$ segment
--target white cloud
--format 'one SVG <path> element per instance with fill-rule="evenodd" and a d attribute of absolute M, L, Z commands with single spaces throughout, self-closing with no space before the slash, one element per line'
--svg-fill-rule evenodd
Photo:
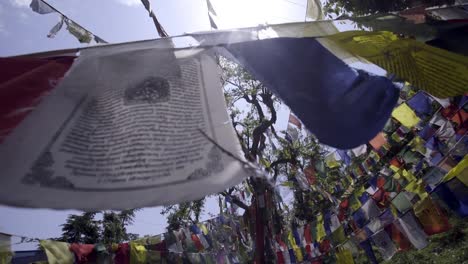
<path fill-rule="evenodd" d="M 31 1 L 32 0 L 10 0 L 11 3 L 16 6 L 22 7 L 26 7 L 30 5 Z"/>
<path fill-rule="evenodd" d="M 135 6 L 141 4 L 141 1 L 139 0 L 116 0 L 120 3 L 128 6 Z M 17 1 L 23 1 L 21 0 L 14 0 Z"/>

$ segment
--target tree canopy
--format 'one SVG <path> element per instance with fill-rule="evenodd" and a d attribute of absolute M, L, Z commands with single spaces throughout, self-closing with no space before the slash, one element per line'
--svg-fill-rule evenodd
<path fill-rule="evenodd" d="M 54 240 L 57 240 L 72 243 L 81 243 L 88 244 L 103 243 L 105 244 L 118 243 L 138 238 L 139 235 L 128 233 L 126 229 L 127 225 L 132 224 L 135 216 L 135 210 L 125 210 L 120 212 L 107 211 L 105 212 L 86 212 L 79 215 L 69 215 L 66 221 L 62 226 L 62 236 Z M 97 215 L 102 215 L 102 220 L 97 220 Z"/>
<path fill-rule="evenodd" d="M 349 15 L 358 16 L 380 13 L 399 11 L 409 8 L 420 6 L 436 6 L 448 4 L 453 4 L 456 0 L 382 0 L 326 0 L 324 7 L 325 13 L 340 16 L 345 14 Z"/>

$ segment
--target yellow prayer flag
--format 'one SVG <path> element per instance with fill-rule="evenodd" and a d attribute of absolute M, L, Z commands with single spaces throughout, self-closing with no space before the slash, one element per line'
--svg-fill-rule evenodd
<path fill-rule="evenodd" d="M 352 194 L 349 198 L 349 201 L 350 207 L 352 210 L 352 212 L 354 212 L 360 209 L 362 205 L 360 201 L 359 201 L 355 195 L 356 194 Z"/>
<path fill-rule="evenodd" d="M 343 249 L 343 248 L 336 252 L 336 263 L 339 264 L 354 264 L 354 262 L 351 251 L 347 249 Z"/>
<path fill-rule="evenodd" d="M 202 223 L 199 223 L 198 226 L 202 231 L 204 235 L 208 235 L 208 230 L 206 226 Z"/>
<path fill-rule="evenodd" d="M 423 139 L 418 136 L 415 136 L 413 140 L 411 141 L 409 145 L 413 148 L 418 152 L 423 155 L 425 155 L 426 151 L 425 143 L 426 143 Z"/>
<path fill-rule="evenodd" d="M 11 236 L 9 235 L 0 233 L 0 264 L 10 264 L 13 256 L 13 252 L 11 252 Z"/>
<path fill-rule="evenodd" d="M 393 33 L 384 31 L 376 32 L 354 31 L 349 31 L 336 34 L 326 38 L 331 40 L 344 49 L 356 55 L 361 56 L 403 79 L 409 82 L 413 85 L 430 93 L 431 94 L 440 98 L 452 97 L 462 95 L 468 91 L 468 59 L 467 57 L 428 45 L 409 38 L 399 38 Z"/>
<path fill-rule="evenodd" d="M 329 154 L 325 159 L 325 162 L 327 166 L 327 167 L 332 168 L 334 168 L 339 167 L 340 163 L 335 159 L 335 153 L 333 153 Z"/>
<path fill-rule="evenodd" d="M 319 214 L 317 218 L 317 240 L 318 242 L 322 241 L 322 239 L 326 237 L 326 233 L 325 231 L 323 215 L 321 214 Z"/>
<path fill-rule="evenodd" d="M 389 207 L 390 207 L 391 212 L 394 217 L 398 217 L 398 211 L 396 207 L 392 204 L 390 203 Z"/>
<path fill-rule="evenodd" d="M 417 178 L 410 172 L 406 170 L 402 170 L 402 175 L 408 182 L 412 182 L 417 180 Z"/>
<path fill-rule="evenodd" d="M 288 235 L 288 241 L 291 246 L 292 247 L 296 245 L 296 243 L 294 237 L 291 230 L 290 232 L 289 230 Z"/>
<path fill-rule="evenodd" d="M 332 240 L 335 245 L 337 245 L 343 243 L 345 240 L 346 242 L 346 236 L 343 225 L 340 225 L 336 230 L 332 232 Z"/>
<path fill-rule="evenodd" d="M 402 104 L 395 108 L 392 113 L 392 117 L 393 117 L 397 120 L 403 125 L 409 128 L 411 128 L 418 124 L 420 120 L 416 115 L 415 113 L 406 103 L 402 103 Z"/>
<path fill-rule="evenodd" d="M 461 181 L 467 186 L 468 186 L 468 155 L 465 155 L 464 159 L 461 161 L 453 168 L 446 174 L 442 180 L 444 182 L 446 182 L 456 177 Z"/>
<path fill-rule="evenodd" d="M 118 249 L 119 245 L 115 243 L 112 243 L 111 247 L 111 251 L 114 252 L 116 252 Z"/>
<path fill-rule="evenodd" d="M 429 235 L 445 232 L 450 228 L 450 223 L 449 225 L 448 218 L 442 212 L 438 205 L 434 203 L 430 196 L 427 196 L 426 198 L 419 201 L 414 205 L 414 211 L 415 215 L 423 227 L 426 233 L 431 234 Z"/>
<path fill-rule="evenodd" d="M 129 243 L 130 247 L 130 263 L 133 264 L 146 264 L 147 256 L 147 251 L 144 245 L 140 244 L 136 242 L 133 241 Z"/>
<path fill-rule="evenodd" d="M 69 249 L 69 243 L 47 240 L 43 240 L 39 242 L 42 248 L 43 248 L 46 253 L 48 261 L 49 264 L 73 264 L 74 262 L 74 256 L 70 250 Z"/>
<path fill-rule="evenodd" d="M 303 259 L 302 253 L 300 248 L 297 245 L 294 237 L 291 230 L 290 232 L 289 230 L 288 237 L 288 241 L 292 248 L 296 257 L 297 261 L 300 261 L 300 263 Z"/>
<path fill-rule="evenodd" d="M 389 168 L 395 172 L 397 172 L 401 169 L 400 168 L 392 164 L 392 166 L 391 164 Z"/>
<path fill-rule="evenodd" d="M 409 192 L 417 194 L 420 198 L 421 200 L 426 198 L 428 195 L 428 194 L 425 190 L 422 180 L 418 180 L 416 181 L 410 182 L 404 189 Z"/>
<path fill-rule="evenodd" d="M 296 257 L 296 259 L 298 262 L 302 262 L 303 261 L 303 257 L 301 249 L 297 246 L 296 245 L 293 249 L 295 253 Z"/>
<path fill-rule="evenodd" d="M 364 186 L 360 186 L 358 190 L 357 188 L 355 191 L 355 193 L 357 196 L 361 196 L 365 191 L 366 193 L 366 188 L 365 190 Z"/>
<path fill-rule="evenodd" d="M 402 176 L 401 175 L 401 174 L 397 172 L 397 173 L 394 174 L 393 177 L 395 180 L 400 180 Z"/>

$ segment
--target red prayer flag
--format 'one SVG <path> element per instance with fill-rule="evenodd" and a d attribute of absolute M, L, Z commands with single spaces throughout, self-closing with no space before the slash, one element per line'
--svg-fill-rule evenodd
<path fill-rule="evenodd" d="M 97 256 L 94 250 L 94 245 L 90 244 L 80 244 L 74 243 L 69 246 L 70 251 L 74 253 L 76 261 L 76 263 L 81 264 L 95 262 Z"/>
<path fill-rule="evenodd" d="M 276 254 L 277 252 L 277 263 L 280 264 L 285 264 L 284 257 L 281 251 L 277 251 Z"/>
<path fill-rule="evenodd" d="M 311 231 L 310 224 L 306 224 L 304 230 L 304 235 L 306 242 L 307 246 L 308 245 L 312 243 Z M 310 250 L 310 245 L 309 248 Z M 310 253 L 309 251 L 308 253 Z"/>
<path fill-rule="evenodd" d="M 114 263 L 117 264 L 130 264 L 130 247 L 128 243 L 121 243 L 123 244 L 119 244 L 116 253 L 115 251 Z"/>
<path fill-rule="evenodd" d="M 202 251 L 204 249 L 203 245 L 200 240 L 196 234 L 191 234 L 191 238 L 194 243 L 196 248 L 197 248 L 198 251 Z"/>
<path fill-rule="evenodd" d="M 402 164 L 398 159 L 399 158 L 395 157 L 390 161 L 390 164 L 398 168 L 401 168 Z"/>
<path fill-rule="evenodd" d="M 0 77 L 0 143 L 40 102 L 43 96 L 44 96 L 55 87 L 67 71 L 73 62 L 74 57 L 57 57 L 55 58 L 42 59 L 34 58 L 0 58 L 0 69 L 2 73 Z"/>
<path fill-rule="evenodd" d="M 418 202 L 414 207 L 414 211 L 416 216 L 423 227 L 425 234 L 432 235 L 448 231 L 451 227 L 448 221 L 447 217 L 442 211 L 440 207 L 435 203 L 433 201 L 429 196 L 427 198 Z"/>
<path fill-rule="evenodd" d="M 289 116 L 289 123 L 293 124 L 300 129 L 302 129 L 302 125 L 298 118 L 291 113 Z"/>
<path fill-rule="evenodd" d="M 304 170 L 303 172 L 307 179 L 309 184 L 312 185 L 316 183 L 316 172 L 314 167 L 312 166 L 307 166 Z"/>
<path fill-rule="evenodd" d="M 468 113 L 463 109 L 458 110 L 455 114 L 450 120 L 456 124 L 456 133 L 460 135 L 465 135 L 468 129 Z"/>
<path fill-rule="evenodd" d="M 384 133 L 380 132 L 369 142 L 372 147 L 376 150 L 379 150 L 387 141 Z"/>
<path fill-rule="evenodd" d="M 390 224 L 392 225 L 389 225 L 384 228 L 387 233 L 398 246 L 400 251 L 406 251 L 410 249 L 411 245 L 409 241 L 398 229 L 394 224 Z"/>
<path fill-rule="evenodd" d="M 331 244 L 329 240 L 328 239 L 325 239 L 320 243 L 319 248 L 320 252 L 323 253 L 327 253 L 329 252 L 331 248 Z"/>

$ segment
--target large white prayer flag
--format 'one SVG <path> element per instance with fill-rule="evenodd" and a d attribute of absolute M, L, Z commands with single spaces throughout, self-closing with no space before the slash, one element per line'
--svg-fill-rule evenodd
<path fill-rule="evenodd" d="M 228 116 L 214 58 L 200 49 L 173 52 L 170 41 L 163 47 L 157 47 L 160 42 L 151 41 L 137 43 L 85 49 L 62 81 L 4 140 L 0 146 L 1 174 L 9 177 L 0 177 L 0 203 L 26 207 L 73 208 L 86 210 L 134 208 L 175 203 L 199 198 L 237 184 L 247 175 L 243 165 L 240 147 Z M 228 152 L 239 158 L 231 157 Z"/>

